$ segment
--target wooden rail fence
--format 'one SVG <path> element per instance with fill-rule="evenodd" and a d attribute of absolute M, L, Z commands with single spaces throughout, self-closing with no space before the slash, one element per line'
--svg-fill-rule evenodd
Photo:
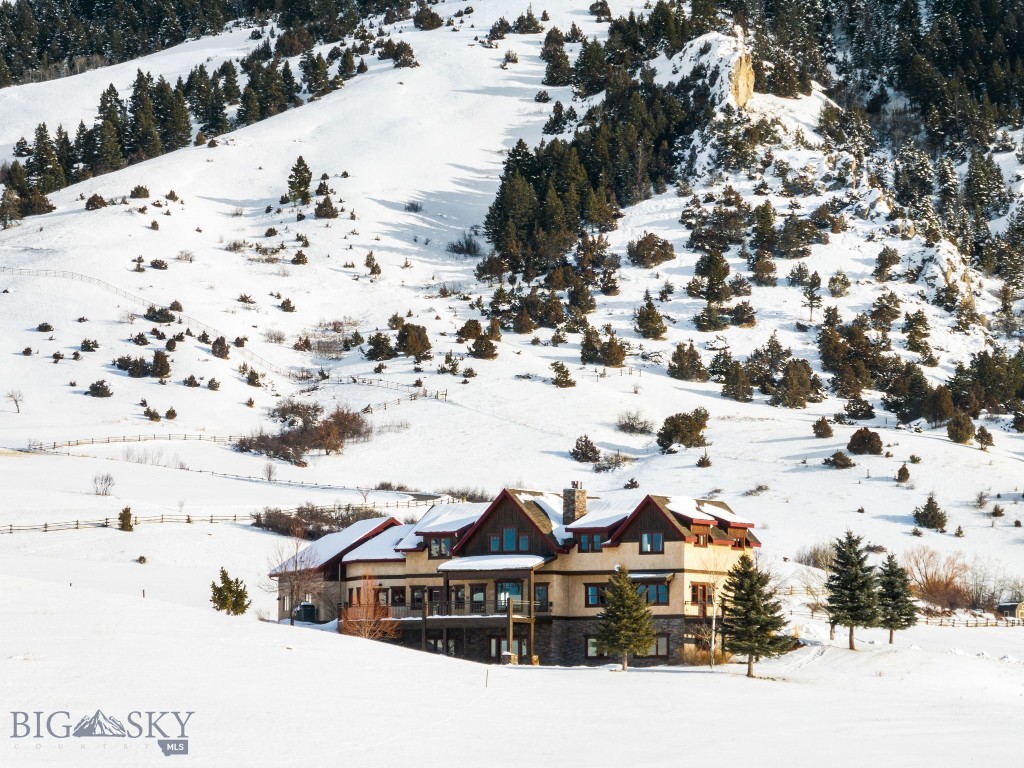
<path fill-rule="evenodd" d="M 133 525 L 160 523 L 183 523 L 187 524 L 228 522 L 250 524 L 254 521 L 256 513 L 218 514 L 168 514 L 141 516 L 133 516 Z M 459 503 L 459 499 L 445 496 L 432 499 L 420 499 L 398 500 L 387 502 L 363 502 L 347 504 L 340 504 L 321 508 L 343 513 L 370 511 L 377 511 L 385 513 L 391 510 L 410 509 L 441 504 Z M 47 532 L 96 528 L 118 528 L 117 516 L 100 519 L 65 521 L 50 523 L 23 525 L 0 525 L 0 535 L 24 532 Z M 301 510 L 298 508 L 275 510 L 293 515 Z"/>

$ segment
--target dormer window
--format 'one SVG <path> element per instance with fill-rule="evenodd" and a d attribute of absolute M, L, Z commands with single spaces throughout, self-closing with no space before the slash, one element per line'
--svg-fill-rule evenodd
<path fill-rule="evenodd" d="M 664 553 L 664 535 L 660 532 L 642 532 L 640 538 L 640 554 L 660 554 Z"/>
<path fill-rule="evenodd" d="M 597 533 L 591 534 L 579 534 L 578 551 L 587 553 L 594 552 L 600 552 L 602 548 L 603 542 L 602 534 Z"/>
<path fill-rule="evenodd" d="M 697 533 L 696 536 L 696 540 L 695 545 L 699 547 L 706 547 L 708 544 L 708 533 Z"/>
<path fill-rule="evenodd" d="M 451 551 L 453 544 L 453 540 L 451 536 L 446 536 L 442 537 L 430 537 L 428 547 L 429 559 L 446 559 L 451 557 Z"/>

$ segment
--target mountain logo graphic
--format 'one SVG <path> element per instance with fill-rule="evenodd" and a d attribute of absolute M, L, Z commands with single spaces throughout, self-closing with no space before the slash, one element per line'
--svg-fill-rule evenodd
<path fill-rule="evenodd" d="M 115 718 L 105 715 L 101 710 L 97 710 L 94 715 L 83 717 L 75 727 L 72 735 L 76 737 L 126 737 L 126 731 L 121 722 Z"/>

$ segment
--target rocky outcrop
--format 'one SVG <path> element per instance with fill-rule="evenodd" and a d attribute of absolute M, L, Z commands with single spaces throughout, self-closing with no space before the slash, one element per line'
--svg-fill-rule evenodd
<path fill-rule="evenodd" d="M 752 64 L 752 58 L 750 53 L 744 49 L 736 59 L 734 65 L 730 80 L 730 93 L 738 108 L 744 107 L 754 92 L 755 76 Z"/>

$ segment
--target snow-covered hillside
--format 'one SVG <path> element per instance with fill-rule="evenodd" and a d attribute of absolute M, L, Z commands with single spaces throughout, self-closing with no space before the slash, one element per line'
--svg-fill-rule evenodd
<path fill-rule="evenodd" d="M 623 368 L 580 366 L 580 333 L 551 345 L 551 330 L 502 334 L 496 360 L 464 359 L 458 376 L 436 372 L 446 354 L 467 355 L 455 333 L 488 302 L 494 288 L 474 280 L 475 259 L 453 254 L 445 246 L 468 232 L 478 238 L 508 152 L 518 140 L 537 146 L 555 101 L 573 103 L 572 89 L 543 87 L 542 34 L 509 36 L 493 48 L 481 44 L 494 20 L 527 10 L 502 0 L 478 0 L 455 26 L 420 32 L 408 21 L 382 27 L 412 45 L 420 66 L 403 70 L 367 55 L 368 69 L 336 92 L 248 127 L 53 193 L 55 211 L 0 232 L 0 607 L 0 702 L 9 709 L 38 709 L 38 690 L 67 692 L 62 705 L 76 715 L 158 708 L 196 711 L 189 756 L 197 765 L 288 764 L 340 755 L 354 764 L 616 765 L 718 759 L 743 749 L 766 765 L 954 764 L 975 758 L 1011 728 L 1020 708 L 1024 628 L 916 627 L 887 647 L 882 630 L 857 632 L 865 650 L 854 655 L 834 646 L 797 596 L 788 600 L 790 623 L 809 646 L 759 668 L 767 680 L 745 681 L 737 668 L 632 671 L 490 668 L 314 631 L 257 623 L 251 614 L 274 614 L 276 596 L 258 589 L 285 539 L 241 524 L 202 519 L 304 504 L 409 503 L 409 494 L 366 490 L 387 483 L 419 489 L 529 487 L 558 490 L 580 480 L 591 495 L 609 494 L 633 479 L 643 492 L 719 498 L 755 524 L 764 557 L 791 587 L 796 552 L 849 530 L 896 554 L 922 544 L 1017 579 L 1024 577 L 1024 484 L 1020 479 L 1024 442 L 1005 415 L 982 417 L 996 444 L 986 451 L 950 442 L 944 428 L 903 428 L 868 390 L 878 416 L 815 439 L 811 424 L 843 410 L 844 400 L 833 396 L 803 409 L 773 408 L 759 392 L 749 404 L 723 398 L 720 384 L 672 380 L 665 366 L 676 344 L 693 341 L 706 363 L 725 344 L 740 359 L 776 337 L 822 376 L 814 323 L 780 259 L 778 287 L 752 287 L 757 324 L 702 334 L 691 322 L 704 303 L 685 294 L 698 258 L 679 216 L 695 195 L 709 211 L 730 185 L 751 207 L 770 200 L 778 215 L 806 215 L 837 194 L 849 194 L 853 214 L 802 262 L 826 279 L 841 269 L 853 282 L 846 297 L 823 296 L 847 321 L 892 289 L 905 312 L 925 312 L 937 365 L 923 369 L 933 385 L 947 380 L 959 362 L 994 343 L 981 324 L 962 334 L 930 299 L 943 279 L 969 283 L 982 316 L 998 308 L 998 282 L 972 270 L 948 243 L 934 248 L 891 216 L 891 201 L 866 183 L 840 193 L 826 188 L 833 161 L 816 131 L 824 93 L 789 100 L 756 92 L 741 108 L 775 125 L 774 157 L 807 178 L 811 193 L 793 197 L 773 178 L 714 172 L 712 145 L 702 145 L 693 162 L 703 173 L 685 197 L 670 189 L 624 211 L 608 241 L 623 260 L 617 296 L 597 295 L 591 326 L 611 328 L 633 348 Z M 134 61 L 61 80 L 0 89 L 0 156 L 39 122 L 68 127 L 90 118 L 107 82 L 128 94 L 137 68 L 172 79 L 244 54 L 257 43 L 240 27 Z M 227 438 L 278 428 L 268 411 L 285 398 L 365 411 L 375 434 L 302 467 L 233 450 Z M 427 328 L 434 356 L 420 364 L 400 355 L 380 370 L 356 348 L 341 352 L 343 333 L 384 331 L 395 314 Z M 621 413 L 635 411 L 658 427 L 669 414 L 706 408 L 709 467 L 698 467 L 696 449 L 662 454 L 651 434 L 626 434 L 615 427 Z M 652 65 L 659 84 L 683 77 L 698 63 L 726 68 L 743 57 L 740 40 L 715 33 Z M 327 221 L 279 202 L 300 154 L 343 212 Z M 2 533 L 2 527 L 115 517 L 124 506 L 137 515 L 191 515 L 195 523 L 140 524 L 133 533 L 99 529 Z M 249 584 L 253 613 L 235 620 L 209 610 L 209 585 L 221 566 Z M 165 349 L 153 328 L 178 341 L 167 382 L 127 376 L 111 360 Z M 863 424 L 881 433 L 885 451 L 841 472 L 822 465 Z M 583 2 L 550 0 L 546 25 L 607 37 Z M 642 339 L 634 328 L 633 310 L 668 282 L 676 289 L 656 305 L 669 326 L 664 340 Z M 627 264 L 626 245 L 649 232 L 671 241 L 676 257 L 650 270 Z M 607 474 L 570 459 L 569 450 L 581 434 L 627 462 Z M 948 532 L 912 536 L 912 512 L 932 491 L 949 516 Z M 902 270 L 923 268 L 921 281 L 878 283 L 871 275 L 883 245 L 897 249 Z M 0 746 L 3 765 L 55 765 L 61 759 L 52 744 L 33 751 L 19 742 Z M 130 764 L 159 757 L 84 749 L 75 765 Z M 174 302 L 183 321 L 158 326 L 140 315 Z M 220 360 L 198 336 L 245 340 Z M 551 384 L 553 362 L 564 362 L 577 385 L 563 390 Z M 896 322 L 891 348 L 906 361 L 915 361 Z M 294 348 L 305 336 L 337 351 L 329 356 Z M 744 730 L 725 744 L 707 735 L 735 723 Z M 714 93 L 717 108 L 737 103 L 720 78 Z M 96 474 L 114 478 L 110 496 L 92 492 Z M 641 0 L 613 3 L 615 15 L 645 10 Z M 112 398 L 85 396 L 98 379 L 110 383 Z M 733 274 L 750 272 L 735 248 L 727 255 Z M 996 158 L 1010 180 L 1019 166 L 1008 152 Z M 432 7 L 445 17 L 468 6 L 448 1 Z M 92 194 L 114 202 L 101 210 L 84 209 Z M 423 507 L 398 506 L 396 518 L 416 517 Z M 382 270 L 375 278 L 364 265 L 371 251 Z M 127 198 L 137 184 L 149 188 L 149 198 Z M 905 462 L 910 482 L 893 480 Z M 67 649 L 89 649 L 87 664 Z"/>
<path fill-rule="evenodd" d="M 842 409 L 837 398 L 797 411 L 721 399 L 717 386 L 669 380 L 663 366 L 632 355 L 623 370 L 579 369 L 578 335 L 557 348 L 506 332 L 497 361 L 466 360 L 479 375 L 467 382 L 433 372 L 445 351 L 466 352 L 453 336 L 464 320 L 480 316 L 467 300 L 490 293 L 471 276 L 475 261 L 447 253 L 445 245 L 480 222 L 493 196 L 505 151 L 520 137 L 535 145 L 551 107 L 532 101 L 543 75 L 539 35 L 511 35 L 493 50 L 473 42 L 496 16 L 511 13 L 503 3 L 483 2 L 461 27 L 423 32 L 402 21 L 391 30 L 412 43 L 421 67 L 394 70 L 386 60 L 325 98 L 223 137 L 215 148 L 189 148 L 69 188 L 52 196 L 58 210 L 0 234 L 2 267 L 23 270 L 66 270 L 106 282 L 106 286 L 63 277 L 2 273 L 0 332 L 9 355 L 2 384 L 26 394 L 19 414 L 8 408 L 0 422 L 3 444 L 19 450 L 30 442 L 144 434 L 239 435 L 266 424 L 266 409 L 286 394 L 360 407 L 394 399 L 394 392 L 344 383 L 375 368 L 356 351 L 331 361 L 291 349 L 296 339 L 338 321 L 367 335 L 397 313 L 427 327 L 435 352 L 420 374 L 406 357 L 388 361 L 383 378 L 447 392 L 447 400 L 412 400 L 372 414 L 378 435 L 335 456 L 315 456 L 306 470 L 278 463 L 278 478 L 357 486 L 393 481 L 427 489 L 450 485 L 559 487 L 576 478 L 595 490 L 617 488 L 633 475 L 647 491 L 722 495 L 760 524 L 767 547 L 785 553 L 849 527 L 896 551 L 909 546 L 910 511 L 934 490 L 966 538 L 928 534 L 925 542 L 943 549 L 978 551 L 1012 566 L 1022 533 L 1013 526 L 1022 489 L 1016 479 L 1021 438 L 992 421 L 997 443 L 988 453 L 949 443 L 942 432 L 893 431 L 894 419 L 881 410 L 875 422 L 892 457 L 863 457 L 855 470 L 835 472 L 820 461 L 845 444 L 853 427 L 837 427 L 834 439 L 815 440 L 811 421 Z M 637 349 L 667 358 L 676 343 L 693 339 L 702 349 L 719 335 L 697 333 L 689 320 L 701 305 L 681 290 L 692 274 L 697 255 L 685 247 L 690 231 L 677 222 L 684 201 L 670 191 L 629 209 L 609 239 L 616 253 L 647 230 L 672 241 L 678 257 L 654 270 L 624 266 L 619 296 L 599 298 L 595 327 L 608 323 Z M 151 354 L 127 340 L 154 324 L 125 315 L 177 300 L 186 316 L 231 338 L 247 337 L 246 349 L 283 368 L 327 370 L 331 380 L 309 387 L 268 371 L 260 388 L 246 385 L 239 351 L 224 362 L 190 336 L 171 355 L 170 383 L 129 378 L 109 365 L 114 356 Z M 878 249 L 891 243 L 911 266 L 924 253 L 922 238 L 900 239 L 879 210 L 814 250 L 805 263 L 825 276 L 843 268 L 854 283 L 848 297 L 832 301 L 846 318 L 868 308 L 880 289 L 870 278 Z M 753 288 L 758 325 L 722 332 L 734 355 L 746 355 L 775 333 L 796 356 L 816 360 L 814 334 L 795 327 L 807 318 L 798 288 Z M 661 456 L 650 438 L 615 431 L 617 414 L 635 408 L 653 421 L 698 406 L 709 409 L 712 468 L 697 469 L 693 453 Z M 778 118 L 784 143 L 776 151 L 795 168 L 821 168 L 826 160 L 813 132 L 823 96 L 786 100 L 757 94 L 745 108 L 755 117 Z M 164 482 L 186 488 L 197 479 L 176 466 L 259 476 L 265 462 L 223 445 L 175 442 L 137 444 L 142 453 L 157 444 Z M 300 153 L 318 177 L 323 172 L 347 211 L 337 219 L 296 221 L 290 205 L 277 212 L 290 168 Z M 906 310 L 921 306 L 930 317 L 939 366 L 927 371 L 937 383 L 949 375 L 955 362 L 985 346 L 984 333 L 953 334 L 940 310 L 922 301 L 918 285 L 890 283 Z M 656 293 L 667 279 L 677 292 L 658 308 L 671 322 L 662 342 L 638 339 L 631 316 L 645 289 Z M 566 450 L 585 432 L 605 451 L 620 451 L 638 461 L 606 476 L 569 460 Z M 81 478 L 137 454 L 119 444 L 71 449 L 90 470 L 77 472 L 76 491 L 87 493 Z M 600 35 L 606 28 L 569 2 L 549 5 L 553 23 Z M 120 198 L 138 183 L 148 186 L 153 197 L 86 212 L 83 197 Z M 115 489 L 119 503 L 174 504 L 157 483 L 146 490 Z M 155 72 L 185 71 L 186 52 L 172 48 L 143 62 Z M 981 489 L 1000 495 L 1008 515 L 997 522 L 971 503 Z M 244 45 L 240 31 L 193 45 L 222 57 Z M 549 386 L 550 362 L 566 362 L 579 384 L 569 391 Z M 91 88 L 103 71 L 25 88 Z M 62 114 L 59 102 L 36 99 L 29 118 L 54 122 Z M 979 312 L 992 311 L 994 285 L 976 276 Z M 234 242 L 285 246 L 277 261 L 250 248 L 227 249 Z M 101 378 L 115 390 L 111 399 L 83 398 L 84 389 Z M 708 189 L 719 192 L 725 181 L 756 203 L 751 180 L 730 177 Z M 173 406 L 178 418 L 153 424 L 143 416 L 142 400 L 162 414 Z M 218 392 L 181 385 L 188 375 L 223 382 Z M 911 483 L 898 488 L 890 478 L 914 454 Z M 371 281 L 362 263 L 373 250 L 383 275 Z M 663 78 L 687 64 L 689 51 L 660 67 Z M 828 197 L 823 193 L 793 202 L 805 214 Z M 99 341 L 99 350 L 70 359 L 84 338 Z M 772 191 L 768 198 L 782 212 L 793 201 Z M 517 51 L 520 62 L 501 68 L 505 48 Z M 553 99 L 572 100 L 568 89 L 549 89 Z M 21 87 L 0 90 L 0 98 L 17 98 Z M 287 297 L 297 309 L 289 314 L 278 306 Z M 153 258 L 167 262 L 166 271 L 148 267 Z M 289 263 L 301 248 L 309 263 Z M 24 476 L 5 458 L 4 471 Z M 132 271 L 140 255 L 146 272 Z M 764 484 L 759 496 L 741 495 Z"/>

